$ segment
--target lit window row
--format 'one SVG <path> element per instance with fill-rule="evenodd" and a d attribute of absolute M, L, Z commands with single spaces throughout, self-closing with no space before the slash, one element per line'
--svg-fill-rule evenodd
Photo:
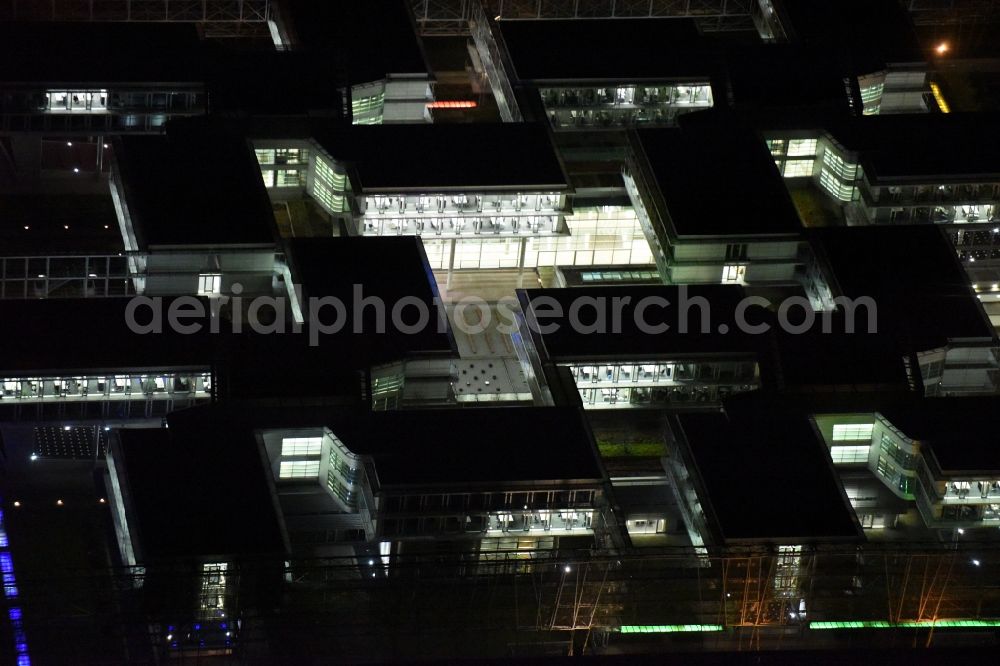
<path fill-rule="evenodd" d="M 850 464 L 867 463 L 870 449 L 870 445 L 864 445 L 858 446 L 852 445 L 850 446 L 832 446 L 830 450 L 832 460 L 834 464 Z"/>
<path fill-rule="evenodd" d="M 792 157 L 805 156 L 814 156 L 817 151 L 817 139 L 791 139 L 788 145 L 788 156 Z"/>
<path fill-rule="evenodd" d="M 322 437 L 295 437 L 291 438 L 283 438 L 282 443 L 281 456 L 316 456 L 320 455 L 322 448 Z"/>
<path fill-rule="evenodd" d="M 259 164 L 263 165 L 304 164 L 308 163 L 308 157 L 309 151 L 297 148 L 280 148 L 276 149 L 256 149 L 255 151 Z"/>
<path fill-rule="evenodd" d="M 87 376 L 38 378 L 7 378 L 0 381 L 0 400 L 14 400 L 83 399 L 100 400 L 110 397 L 124 397 L 134 395 L 141 395 L 149 397 L 163 397 L 211 392 L 211 376 L 208 372 L 188 375 L 169 374 L 153 376 L 143 375 Z"/>
<path fill-rule="evenodd" d="M 837 424 L 833 426 L 833 441 L 852 441 L 871 440 L 874 427 L 872 422 L 867 424 Z"/>
<path fill-rule="evenodd" d="M 301 187 L 305 185 L 305 171 L 293 169 L 291 170 L 262 170 L 262 178 L 266 187 Z"/>
<path fill-rule="evenodd" d="M 846 161 L 832 150 L 829 149 L 824 152 L 823 160 L 824 166 L 828 167 L 835 175 L 842 179 L 852 181 L 856 178 L 857 172 L 857 165 Z"/>
<path fill-rule="evenodd" d="M 66 111 L 71 112 L 106 112 L 108 105 L 108 90 L 49 91 L 45 95 L 45 110 L 52 112 Z"/>
<path fill-rule="evenodd" d="M 281 461 L 279 471 L 279 479 L 313 479 L 318 478 L 320 470 L 320 461 L 316 460 L 314 461 L 311 460 L 307 461 Z"/>
<path fill-rule="evenodd" d="M 842 201 L 852 201 L 855 189 L 852 184 L 846 184 L 834 176 L 832 172 L 825 166 L 821 169 L 820 180 L 820 185 L 829 193 L 836 198 Z"/>
<path fill-rule="evenodd" d="M 798 177 L 809 177 L 813 174 L 814 159 L 790 159 L 786 161 L 783 174 L 785 178 Z"/>

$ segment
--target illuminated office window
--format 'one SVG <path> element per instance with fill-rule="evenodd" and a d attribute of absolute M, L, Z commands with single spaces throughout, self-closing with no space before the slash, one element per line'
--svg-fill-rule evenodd
<path fill-rule="evenodd" d="M 108 101 L 108 90 L 100 89 L 100 90 L 46 91 L 46 109 L 51 112 L 63 112 L 102 113 L 107 111 Z"/>
<path fill-rule="evenodd" d="M 221 294 L 221 286 L 222 278 L 221 274 L 199 274 L 198 291 L 198 295 L 203 296 L 212 296 Z"/>
<path fill-rule="evenodd" d="M 722 282 L 732 284 L 741 284 L 745 281 L 746 268 L 747 268 L 745 264 L 728 264 L 723 267 Z"/>
<path fill-rule="evenodd" d="M 322 437 L 295 437 L 293 438 L 283 438 L 282 443 L 281 456 L 317 456 L 321 454 L 322 446 Z"/>
<path fill-rule="evenodd" d="M 873 429 L 873 424 L 836 424 L 833 428 L 833 441 L 850 441 L 871 440 Z"/>
<path fill-rule="evenodd" d="M 832 460 L 834 464 L 851 464 L 866 463 L 869 455 L 870 445 L 863 445 L 859 446 L 851 445 L 849 446 L 833 446 L 830 450 Z"/>
<path fill-rule="evenodd" d="M 274 177 L 275 172 L 271 170 L 264 170 L 261 172 L 263 181 L 266 187 L 270 188 L 275 186 L 274 185 L 275 180 Z"/>
<path fill-rule="evenodd" d="M 831 169 L 834 174 L 843 179 L 848 180 L 853 180 L 857 174 L 857 165 L 845 160 L 831 150 L 827 150 L 824 154 L 823 159 L 823 163 Z"/>
<path fill-rule="evenodd" d="M 850 201 L 853 199 L 854 189 L 853 184 L 848 184 L 843 182 L 834 176 L 832 172 L 824 165 L 821 171 L 820 178 L 820 185 L 833 196 L 838 199 L 844 201 Z"/>
<path fill-rule="evenodd" d="M 280 462 L 279 479 L 285 479 L 318 478 L 320 469 L 320 461 L 284 461 Z"/>
<path fill-rule="evenodd" d="M 303 173 L 297 170 L 280 170 L 276 172 L 276 187 L 300 187 L 303 183 Z"/>
<path fill-rule="evenodd" d="M 817 139 L 793 139 L 789 141 L 787 154 L 792 157 L 799 156 L 811 156 L 816 154 L 817 144 Z"/>
<path fill-rule="evenodd" d="M 280 164 L 303 164 L 308 162 L 308 151 L 295 148 L 284 148 L 274 150 L 275 163 Z"/>
<path fill-rule="evenodd" d="M 814 159 L 796 160 L 789 159 L 785 165 L 784 175 L 786 178 L 791 177 L 804 177 L 812 175 Z"/>
<path fill-rule="evenodd" d="M 275 164 L 275 150 L 271 149 L 256 149 L 255 153 L 260 165 L 265 165 Z"/>

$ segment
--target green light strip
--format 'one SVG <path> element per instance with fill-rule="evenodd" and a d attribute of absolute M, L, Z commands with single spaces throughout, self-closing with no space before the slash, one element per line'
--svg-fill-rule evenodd
<path fill-rule="evenodd" d="M 620 633 L 671 633 L 694 632 L 707 632 L 722 631 L 725 627 L 715 624 L 685 624 L 681 625 L 623 625 L 620 629 Z"/>
<path fill-rule="evenodd" d="M 880 620 L 868 621 L 848 621 L 810 622 L 808 628 L 818 630 L 859 629 L 921 628 L 925 627 L 946 628 L 971 628 L 1000 627 L 1000 620 L 994 619 L 980 619 L 978 620 L 949 620 L 927 621 L 906 621 L 895 623 Z"/>

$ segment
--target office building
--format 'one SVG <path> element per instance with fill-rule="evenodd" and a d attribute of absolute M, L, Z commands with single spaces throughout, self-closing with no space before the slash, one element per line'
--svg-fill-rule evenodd
<path fill-rule="evenodd" d="M 98 0 L 77 3 L 18 0 L 0 6 L 0 539 L 0 661 L 15 663 L 309 662 L 686 653 L 819 649 L 805 658 L 888 645 L 994 649 L 1000 624 L 1000 464 L 993 447 L 999 371 L 995 123 L 981 79 L 964 92 L 946 53 L 971 49 L 969 22 L 933 25 L 914 3 L 709 0 L 703 3 L 502 1 Z"/>

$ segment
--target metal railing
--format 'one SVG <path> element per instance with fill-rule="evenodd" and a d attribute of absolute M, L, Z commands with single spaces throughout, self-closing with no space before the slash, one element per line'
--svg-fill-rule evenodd
<path fill-rule="evenodd" d="M 0 257 L 0 299 L 76 298 L 132 296 L 136 293 L 134 282 L 135 275 L 129 270 L 128 257 L 124 253 L 113 255 L 90 255 L 86 256 L 68 255 Z"/>

